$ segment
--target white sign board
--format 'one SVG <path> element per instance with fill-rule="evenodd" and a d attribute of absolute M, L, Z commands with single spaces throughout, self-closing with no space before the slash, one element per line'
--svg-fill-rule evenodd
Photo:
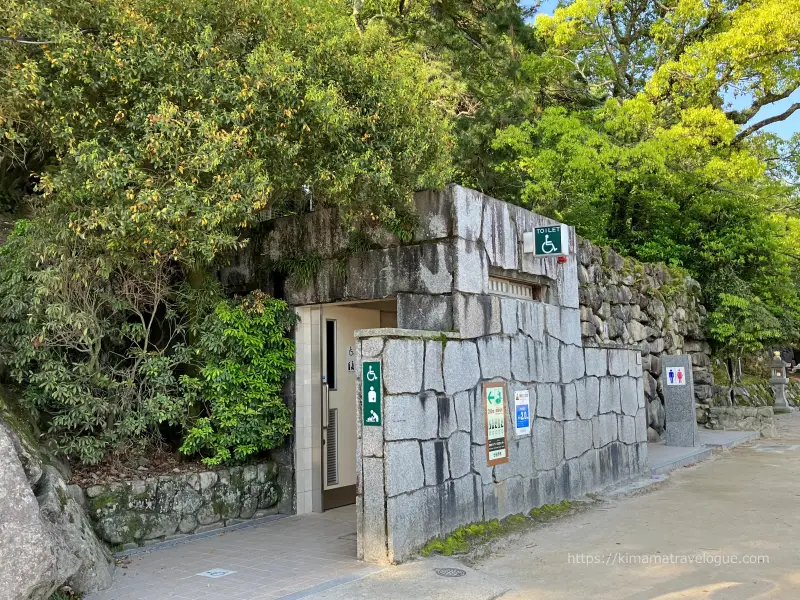
<path fill-rule="evenodd" d="M 668 367 L 666 375 L 666 381 L 667 385 L 686 385 L 686 375 L 683 367 Z"/>
<path fill-rule="evenodd" d="M 531 430 L 529 390 L 515 391 L 515 428 L 517 436 L 529 435 Z"/>

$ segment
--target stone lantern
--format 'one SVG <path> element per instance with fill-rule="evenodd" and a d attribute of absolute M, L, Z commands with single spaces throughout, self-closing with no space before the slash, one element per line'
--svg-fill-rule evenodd
<path fill-rule="evenodd" d="M 786 389 L 788 382 L 786 371 L 787 364 L 782 359 L 779 352 L 775 350 L 770 366 L 771 373 L 770 382 L 775 397 L 774 410 L 775 413 L 788 413 L 794 410 L 788 403 L 786 395 Z"/>

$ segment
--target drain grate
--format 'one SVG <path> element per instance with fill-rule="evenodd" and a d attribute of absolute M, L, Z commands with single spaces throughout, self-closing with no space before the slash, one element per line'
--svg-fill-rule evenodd
<path fill-rule="evenodd" d="M 456 568 L 438 568 L 434 571 L 439 575 L 445 577 L 460 577 L 466 575 L 466 571 Z"/>

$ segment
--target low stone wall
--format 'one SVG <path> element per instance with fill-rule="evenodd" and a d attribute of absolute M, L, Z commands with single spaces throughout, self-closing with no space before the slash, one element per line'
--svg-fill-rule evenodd
<path fill-rule="evenodd" d="M 576 497 L 630 477 L 647 468 L 646 413 L 639 349 L 580 346 L 578 310 L 530 301 L 501 298 L 501 332 L 471 340 L 454 333 L 386 329 L 358 331 L 358 374 L 361 361 L 380 361 L 383 371 L 383 425 L 364 427 L 359 401 L 357 466 L 358 480 L 358 558 L 378 562 L 398 562 L 406 559 L 429 540 L 446 535 L 462 525 L 522 513 L 542 505 Z M 488 467 L 483 383 L 503 382 L 507 383 L 506 415 L 509 462 Z M 514 391 L 530 391 L 531 434 L 517 436 L 514 427 Z"/>
<path fill-rule="evenodd" d="M 759 431 L 764 438 L 774 438 L 776 433 L 773 408 L 769 406 L 756 407 L 752 406 L 711 406 L 713 407 L 698 408 L 698 412 L 702 410 L 703 414 L 698 416 L 698 421 L 703 423 L 706 428 L 715 430 L 736 431 Z"/>
<path fill-rule="evenodd" d="M 712 395 L 711 350 L 705 336 L 706 309 L 702 303 L 700 285 L 695 281 L 678 275 L 663 265 L 642 263 L 622 256 L 610 249 L 597 246 L 578 237 L 578 252 L 580 263 L 578 270 L 582 336 L 585 343 L 619 342 L 626 344 L 637 344 L 642 348 L 645 393 L 647 400 L 648 438 L 654 442 L 662 440 L 666 425 L 663 389 L 660 377 L 662 371 L 661 356 L 674 354 L 691 354 L 696 401 L 705 404 Z"/>
<path fill-rule="evenodd" d="M 87 509 L 97 534 L 115 550 L 125 550 L 230 526 L 247 520 L 277 513 L 277 505 L 283 492 L 277 482 L 278 472 L 275 463 L 262 464 L 203 472 L 168 475 L 139 480 L 88 487 L 85 491 Z"/>

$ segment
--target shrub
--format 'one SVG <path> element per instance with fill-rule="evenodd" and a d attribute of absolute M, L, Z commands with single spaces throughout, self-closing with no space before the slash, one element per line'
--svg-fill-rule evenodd
<path fill-rule="evenodd" d="M 181 378 L 188 402 L 202 407 L 202 414 L 192 422 L 180 450 L 185 454 L 202 454 L 204 463 L 211 465 L 243 460 L 259 452 L 280 446 L 291 431 L 291 416 L 281 394 L 283 380 L 294 368 L 294 342 L 285 335 L 297 319 L 283 301 L 270 298 L 260 292 L 254 292 L 243 299 L 219 302 L 203 323 L 196 346 L 197 358 L 201 366 L 197 375 L 186 375 Z"/>

